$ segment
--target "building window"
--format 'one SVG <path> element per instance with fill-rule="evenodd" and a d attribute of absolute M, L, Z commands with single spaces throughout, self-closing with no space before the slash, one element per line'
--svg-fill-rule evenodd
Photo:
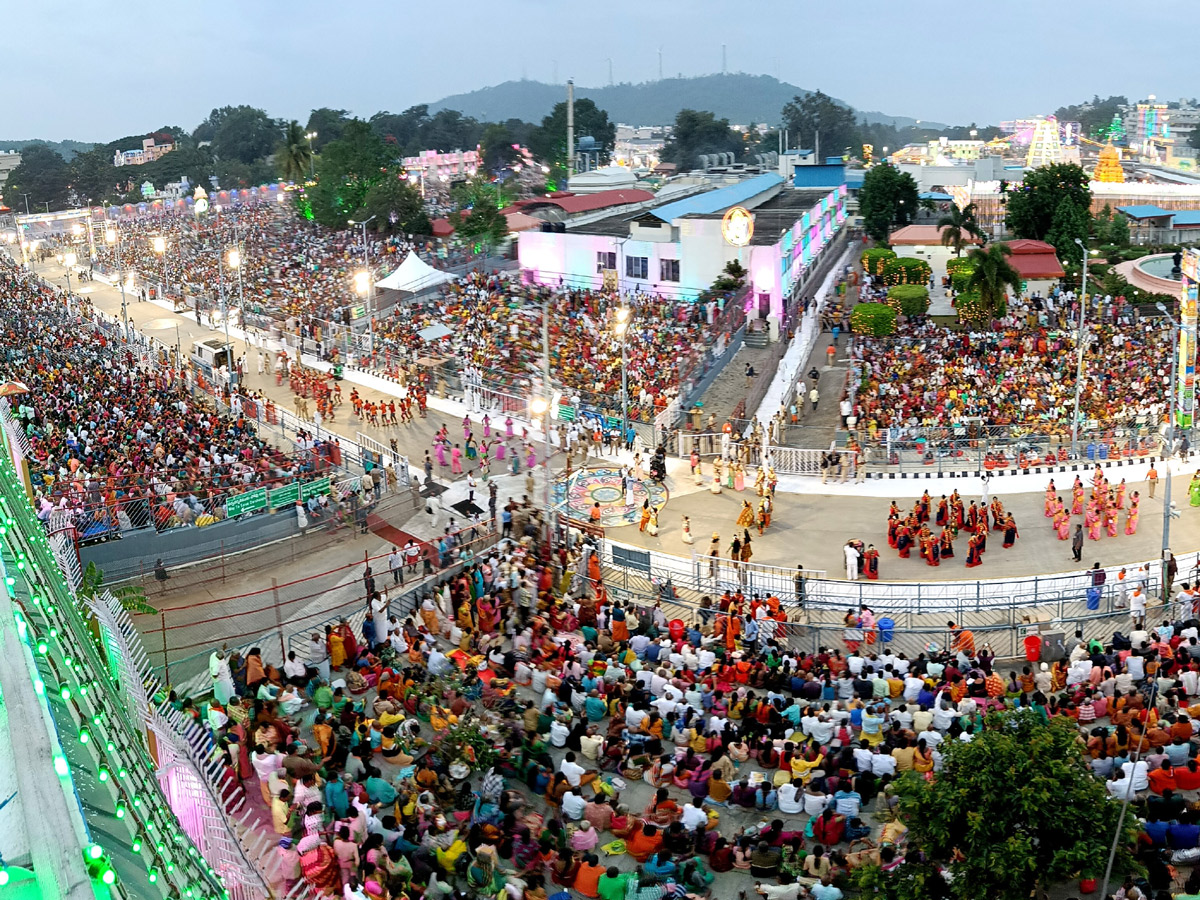
<path fill-rule="evenodd" d="M 675 259 L 662 259 L 660 262 L 660 281 L 667 282 L 680 282 L 680 275 L 679 260 Z"/>
<path fill-rule="evenodd" d="M 648 257 L 626 257 L 626 277 L 644 280 L 648 278 Z"/>
<path fill-rule="evenodd" d="M 616 252 L 608 252 L 598 251 L 596 255 L 597 260 L 596 269 L 597 273 L 601 273 L 607 270 L 616 270 Z"/>

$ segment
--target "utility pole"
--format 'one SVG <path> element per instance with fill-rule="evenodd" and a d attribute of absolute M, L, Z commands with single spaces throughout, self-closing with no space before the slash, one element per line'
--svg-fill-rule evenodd
<path fill-rule="evenodd" d="M 613 78 L 613 61 L 611 57 L 607 58 L 609 75 L 608 80 L 609 87 L 613 86 L 614 81 Z"/>
<path fill-rule="evenodd" d="M 661 45 L 658 49 L 658 77 L 659 81 L 663 81 L 663 69 L 662 52 L 663 48 Z"/>
<path fill-rule="evenodd" d="M 1084 242 L 1076 237 L 1075 242 L 1082 250 L 1082 280 L 1079 300 L 1080 304 L 1076 339 L 1077 349 L 1077 365 L 1075 391 L 1071 435 L 1071 457 L 1078 459 L 1078 438 L 1081 396 L 1083 383 L 1085 335 L 1084 330 L 1086 308 L 1088 248 Z"/>
<path fill-rule="evenodd" d="M 722 45 L 722 58 L 721 75 L 727 75 L 726 52 L 726 45 L 724 42 Z"/>
<path fill-rule="evenodd" d="M 574 174 L 575 156 L 574 111 L 574 92 L 573 79 L 568 79 L 567 84 L 567 163 L 568 180 Z"/>

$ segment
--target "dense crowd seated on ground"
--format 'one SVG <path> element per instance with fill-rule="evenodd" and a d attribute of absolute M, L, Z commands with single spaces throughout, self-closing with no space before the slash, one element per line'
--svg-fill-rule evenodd
<path fill-rule="evenodd" d="M 179 285 L 186 285 L 189 292 L 211 297 L 217 295 L 219 278 L 216 249 L 225 254 L 240 243 L 244 262 L 241 287 L 248 308 L 276 315 L 335 320 L 343 307 L 363 302 L 355 293 L 354 274 L 363 268 L 362 236 L 359 230 L 334 231 L 294 217 L 289 205 L 260 200 L 231 204 L 200 219 L 175 212 L 145 214 L 114 220 L 110 227 L 119 233 L 119 240 L 97 246 L 97 262 L 107 271 L 136 271 L 145 282 L 156 284 L 165 277 L 169 292 L 176 293 Z M 382 237 L 368 233 L 368 251 L 373 271 L 381 278 L 398 266 L 407 253 L 414 250 L 435 268 L 463 264 L 475 256 L 471 249 L 456 243 L 401 235 Z M 240 301 L 237 274 L 225 265 L 223 274 L 227 299 Z M 154 237 L 163 237 L 167 249 L 160 255 L 154 251 Z"/>
<path fill-rule="evenodd" d="M 222 518 L 224 499 L 251 484 L 303 475 L 313 464 L 300 457 L 290 457 L 269 446 L 241 416 L 220 415 L 210 404 L 195 400 L 171 370 L 149 371 L 130 351 L 111 347 L 105 335 L 78 321 L 55 290 L 5 264 L 0 269 L 0 350 L 6 362 L 6 378 L 24 383 L 30 390 L 11 398 L 14 413 L 32 448 L 31 477 L 36 493 L 35 506 L 43 520 L 55 509 L 69 512 L 80 533 L 126 526 L 195 524 L 204 517 Z M 77 310 L 87 311 L 86 299 L 76 298 Z"/>
<path fill-rule="evenodd" d="M 345 620 L 312 634 L 280 669 L 265 665 L 256 647 L 244 658 L 217 652 L 209 659 L 215 698 L 206 704 L 172 698 L 178 707 L 208 723 L 235 790 L 270 808 L 286 890 L 303 878 L 317 893 L 376 898 L 449 893 L 455 886 L 506 900 L 541 900 L 562 888 L 605 900 L 706 897 L 717 873 L 739 872 L 767 898 L 841 900 L 854 868 L 873 863 L 889 873 L 924 856 L 912 843 L 892 782 L 901 777 L 938 778 L 946 744 L 980 735 L 988 711 L 1020 708 L 1079 729 L 1086 764 L 1115 800 L 1129 797 L 1144 818 L 1142 892 L 1169 886 L 1168 852 L 1200 856 L 1195 802 L 1200 790 L 1195 733 L 1200 723 L 1200 649 L 1195 595 L 1185 584 L 1151 632 L 1138 614 L 1131 632 L 1106 644 L 1077 635 L 1054 663 L 1003 662 L 968 629 L 949 622 L 950 645 L 910 657 L 879 644 L 879 625 L 868 606 L 846 612 L 844 645 L 807 653 L 787 649 L 787 611 L 778 598 L 730 594 L 702 603 L 695 625 L 672 619 L 660 608 L 636 608 L 606 599 L 594 553 L 585 545 L 559 554 L 562 578 L 539 555 L 528 535 L 466 560 L 466 569 L 407 611 L 388 601 L 386 573 L 363 573 L 368 617 L 357 634 Z M 1132 881 L 1122 896 L 1137 898 Z"/>
<path fill-rule="evenodd" d="M 430 356 L 451 358 L 472 367 L 487 386 L 524 395 L 541 362 L 541 305 L 547 296 L 551 302 L 551 367 L 555 380 L 590 403 L 613 406 L 621 391 L 621 348 L 613 333 L 616 292 L 527 287 L 494 273 L 476 271 L 447 286 L 437 298 L 416 306 L 403 304 L 375 324 L 378 368 Z M 98 260 L 107 271 L 135 270 L 150 283 L 162 281 L 165 258 L 167 289 L 186 283 L 189 291 L 210 297 L 222 276 L 230 303 L 239 303 L 237 275 L 227 266 L 218 274 L 216 248 L 230 249 L 242 241 L 242 285 L 248 310 L 282 317 L 290 330 L 299 325 L 310 339 L 320 336 L 320 321 L 337 321 L 344 306 L 363 302 L 354 292 L 353 274 L 361 268 L 361 236 L 356 230 L 332 231 L 291 217 L 277 204 L 262 201 L 236 205 L 199 221 L 177 214 L 144 215 L 119 221 L 121 241 L 100 247 Z M 677 394 L 680 362 L 704 353 L 703 328 L 718 313 L 715 302 L 700 304 L 666 293 L 634 293 L 624 298 L 634 313 L 626 340 L 628 387 L 633 419 L 649 420 Z M 471 255 L 471 248 L 394 237 L 381 241 L 371 238 L 371 254 L 380 275 L 397 266 L 410 249 L 436 265 L 453 265 Z M 417 332 L 437 321 L 452 329 L 452 336 L 434 344 L 424 343 Z M 155 236 L 164 236 L 167 248 L 162 257 L 152 250 Z"/>
<path fill-rule="evenodd" d="M 855 415 L 870 439 L 876 439 L 881 429 L 896 426 L 957 426 L 976 416 L 986 425 L 1028 424 L 1049 431 L 1069 431 L 1075 396 L 1077 353 L 1074 329 L 1065 326 L 1076 314 L 1068 297 L 1055 304 L 1032 298 L 1015 303 L 995 331 L 984 333 L 957 332 L 933 323 L 905 325 L 897 338 L 859 339 L 855 353 L 862 360 L 863 378 L 856 395 Z M 1091 342 L 1084 364 L 1086 382 L 1080 403 L 1081 416 L 1108 424 L 1154 426 L 1164 416 L 1167 397 L 1164 385 L 1174 382 L 1169 370 L 1171 331 L 1159 321 L 1134 318 L 1113 303 L 1104 306 L 1122 314 L 1088 319 Z"/>
<path fill-rule="evenodd" d="M 486 386 L 524 396 L 541 369 L 543 303 L 550 303 L 550 367 L 553 379 L 589 404 L 616 406 L 621 395 L 621 344 L 615 333 L 615 312 L 619 305 L 616 292 L 524 286 L 502 275 L 475 272 L 446 287 L 440 297 L 415 308 L 408 305 L 383 322 L 376 333 L 385 350 L 413 359 L 425 355 L 449 356 L 470 368 Z M 702 304 L 657 294 L 631 293 L 623 297 L 632 313 L 625 346 L 630 418 L 646 421 L 678 395 L 678 362 L 703 348 L 704 325 L 715 311 Z M 437 322 L 446 325 L 453 334 L 430 344 L 423 341 L 417 332 Z"/>

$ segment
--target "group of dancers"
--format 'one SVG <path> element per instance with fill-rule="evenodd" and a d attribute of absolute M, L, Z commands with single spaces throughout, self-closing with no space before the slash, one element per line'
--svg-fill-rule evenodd
<path fill-rule="evenodd" d="M 1045 492 L 1044 516 L 1049 519 L 1060 540 L 1068 540 L 1071 536 L 1071 516 L 1083 515 L 1083 526 L 1090 540 L 1100 540 L 1104 530 L 1110 538 L 1118 536 L 1119 518 L 1123 510 L 1126 516 L 1125 535 L 1133 535 L 1137 531 L 1139 515 L 1140 493 L 1133 490 L 1126 508 L 1127 487 L 1124 479 L 1114 487 L 1106 478 L 1103 472 L 1098 466 L 1092 478 L 1092 488 L 1085 506 L 1085 487 L 1080 477 L 1076 476 L 1072 489 L 1071 506 L 1068 510 L 1059 494 L 1052 478 Z"/>
<path fill-rule="evenodd" d="M 956 489 L 949 497 L 942 495 L 934 512 L 932 499 L 926 490 L 906 516 L 892 500 L 888 518 L 888 542 L 903 560 L 909 558 L 914 545 L 929 566 L 940 566 L 942 559 L 955 557 L 954 542 L 964 530 L 968 536 L 965 565 L 969 568 L 980 565 L 987 546 L 988 533 L 992 530 L 1003 532 L 1003 548 L 1013 547 L 1019 534 L 1012 512 L 1006 511 L 999 496 L 978 505 L 974 499 L 965 504 Z M 942 531 L 936 535 L 930 525 L 930 521 Z"/>

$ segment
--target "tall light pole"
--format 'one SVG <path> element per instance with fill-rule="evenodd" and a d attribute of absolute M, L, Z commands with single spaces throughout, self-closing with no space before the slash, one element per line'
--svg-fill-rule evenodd
<path fill-rule="evenodd" d="M 116 248 L 120 283 L 122 319 L 125 338 L 127 342 L 129 338 L 129 329 L 125 288 L 125 278 L 122 255 L 122 248 L 119 231 L 113 228 L 105 228 L 105 241 L 110 245 L 116 244 Z"/>
<path fill-rule="evenodd" d="M 548 298 L 543 301 L 542 316 L 542 389 L 544 396 L 533 400 L 530 407 L 535 414 L 544 413 L 543 425 L 544 433 L 544 501 L 546 513 L 547 541 L 551 566 L 553 566 L 554 538 L 555 530 L 551 496 L 551 441 L 550 437 L 551 403 L 552 394 L 550 380 L 549 355 L 549 302 Z"/>
<path fill-rule="evenodd" d="M 361 273 L 364 277 L 360 280 L 359 275 L 355 276 L 356 287 L 366 300 L 369 338 L 369 353 L 373 353 L 373 294 L 374 280 L 369 261 L 366 226 L 377 218 L 374 214 L 367 219 L 357 222 L 349 219 L 349 225 L 362 227 L 363 272 Z"/>
<path fill-rule="evenodd" d="M 621 398 L 622 426 L 621 443 L 625 442 L 629 430 L 628 409 L 629 402 L 627 380 L 627 336 L 632 311 L 627 306 L 620 306 L 616 312 L 615 319 L 615 333 L 621 345 Z"/>
<path fill-rule="evenodd" d="M 1088 250 L 1084 242 L 1077 238 L 1075 242 L 1082 250 L 1082 278 L 1080 296 L 1080 305 L 1076 339 L 1077 347 L 1077 367 L 1074 404 L 1071 435 L 1071 458 L 1078 458 L 1078 436 L 1084 360 L 1084 331 L 1087 289 L 1087 268 Z"/>
<path fill-rule="evenodd" d="M 246 313 L 244 299 L 243 280 L 241 262 L 241 252 L 240 247 L 235 247 L 229 251 L 227 258 L 228 265 L 237 272 L 238 278 L 238 282 L 239 302 L 242 328 L 248 343 L 249 337 L 246 321 Z"/>
<path fill-rule="evenodd" d="M 1155 306 L 1172 325 L 1172 340 L 1171 365 L 1168 370 L 1168 377 L 1170 388 L 1168 408 L 1169 412 L 1166 449 L 1164 453 L 1164 460 L 1166 468 L 1166 482 L 1164 494 L 1161 558 L 1160 562 L 1161 566 L 1162 600 L 1166 602 L 1169 588 L 1167 574 L 1170 539 L 1172 484 L 1171 462 L 1175 451 L 1176 427 L 1176 400 L 1177 386 L 1174 382 L 1175 374 L 1178 370 L 1178 344 L 1179 332 L 1185 327 L 1175 319 L 1161 302 Z"/>
<path fill-rule="evenodd" d="M 154 252 L 162 258 L 162 280 L 161 289 L 162 295 L 161 299 L 165 302 L 167 289 L 167 274 L 166 257 L 165 253 L 166 249 L 166 242 L 164 237 L 160 235 L 153 238 L 152 243 L 152 248 Z M 197 320 L 199 324 L 198 304 L 197 306 Z"/>
<path fill-rule="evenodd" d="M 305 136 L 309 142 L 310 156 L 310 179 L 315 179 L 315 167 L 313 142 L 319 134 L 315 131 L 307 132 Z"/>
<path fill-rule="evenodd" d="M 64 268 L 66 281 L 67 293 L 66 299 L 68 310 L 71 310 L 72 305 L 71 300 L 70 271 L 71 267 L 77 263 L 77 257 L 75 253 L 70 251 L 60 257 L 60 261 Z"/>

